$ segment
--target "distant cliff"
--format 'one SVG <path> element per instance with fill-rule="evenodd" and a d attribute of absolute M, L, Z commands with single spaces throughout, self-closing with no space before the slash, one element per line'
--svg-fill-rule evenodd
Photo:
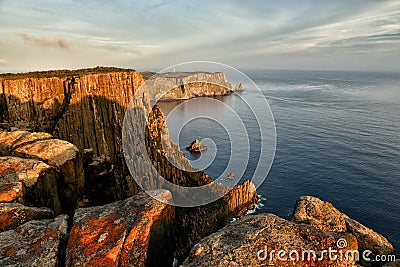
<path fill-rule="evenodd" d="M 232 89 L 232 85 L 226 78 L 224 73 L 219 72 L 215 73 L 201 72 L 170 72 L 168 73 L 155 74 L 154 76 L 148 77 L 147 83 L 152 85 L 148 86 L 148 87 L 156 89 L 156 92 L 149 91 L 151 99 L 157 98 L 163 101 L 170 101 L 180 99 L 186 99 L 204 96 L 215 96 L 226 95 L 230 93 Z M 167 88 L 166 92 L 158 88 Z"/>

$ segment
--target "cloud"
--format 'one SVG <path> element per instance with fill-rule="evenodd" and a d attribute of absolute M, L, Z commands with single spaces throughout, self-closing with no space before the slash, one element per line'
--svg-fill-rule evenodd
<path fill-rule="evenodd" d="M 140 55 L 142 54 L 141 51 L 137 50 L 138 49 L 125 48 L 118 46 L 108 45 L 106 45 L 102 47 L 103 49 L 114 52 L 118 52 L 130 55 Z"/>
<path fill-rule="evenodd" d="M 0 59 L 0 65 L 4 65 L 8 64 L 8 61 L 3 59 Z"/>
<path fill-rule="evenodd" d="M 24 33 L 19 33 L 20 37 L 24 40 L 44 47 L 48 47 L 64 49 L 70 49 L 71 45 L 69 41 L 64 38 L 55 38 L 53 39 L 45 37 L 38 37 Z"/>

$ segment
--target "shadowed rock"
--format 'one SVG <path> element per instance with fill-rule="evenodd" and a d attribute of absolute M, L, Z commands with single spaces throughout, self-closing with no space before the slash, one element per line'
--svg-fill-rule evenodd
<path fill-rule="evenodd" d="M 54 217 L 53 211 L 48 208 L 43 207 L 41 208 L 24 206 L 24 205 L 17 203 L 0 203 L 0 231 L 4 231 L 12 229 L 22 224 L 32 220 L 48 219 Z"/>
<path fill-rule="evenodd" d="M 25 159 L 7 156 L 0 158 L 1 163 L 0 168 L 1 181 L 22 182 L 25 191 L 22 195 L 21 203 L 29 204 L 34 206 L 51 208 L 57 215 L 61 212 L 61 207 L 57 191 L 57 176 L 55 168 L 41 161 L 33 159 Z M 13 188 L 11 193 L 16 192 Z"/>
<path fill-rule="evenodd" d="M 71 212 L 76 207 L 78 200 L 82 195 L 84 190 L 84 184 L 83 161 L 79 152 L 76 146 L 64 140 L 54 139 L 49 133 L 37 132 L 32 133 L 25 131 L 20 131 L 8 132 L 4 131 L 0 133 L 0 144 L 3 144 L 3 155 L 9 155 L 21 158 L 30 159 L 36 159 L 42 161 L 51 166 L 55 167 L 57 174 L 57 181 L 59 197 L 63 205 L 63 210 Z"/>
<path fill-rule="evenodd" d="M 31 221 L 22 225 L 15 229 L 0 233 L 0 266 L 30 266 L 51 267 L 55 267 L 59 266 L 60 245 L 64 240 L 67 233 L 68 224 L 67 223 L 68 215 L 61 215 L 53 219 Z"/>
<path fill-rule="evenodd" d="M 369 250 L 373 253 L 368 257 L 372 259 L 377 255 L 390 255 L 394 254 L 394 248 L 392 244 L 383 236 L 369 228 L 354 220 L 349 218 L 344 219 L 346 222 L 347 232 L 351 233 L 356 236 L 359 246 L 359 252 Z M 366 262 L 362 260 L 361 262 L 363 266 L 381 266 L 381 263 Z"/>

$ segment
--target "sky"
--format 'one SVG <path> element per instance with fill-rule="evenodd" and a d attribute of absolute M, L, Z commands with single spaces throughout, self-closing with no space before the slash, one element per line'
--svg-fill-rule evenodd
<path fill-rule="evenodd" d="M 243 1 L 205 0 L 201 1 L 187 0 L 158 1 L 120 0 L 43 0 L 39 1 L 19 0 L 0 0 L 0 72 L 57 69 L 71 69 L 98 66 L 114 66 L 156 71 L 174 64 L 198 60 L 214 61 L 230 65 L 236 68 L 289 69 L 379 71 L 400 72 L 400 1 L 339 0 L 335 1 L 313 0 L 253 0 Z"/>

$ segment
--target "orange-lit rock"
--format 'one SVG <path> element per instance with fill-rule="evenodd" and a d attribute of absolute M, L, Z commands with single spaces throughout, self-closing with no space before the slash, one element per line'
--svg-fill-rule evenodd
<path fill-rule="evenodd" d="M 8 182 L 1 179 L 5 176 L 0 173 L 0 184 L 0 203 L 4 203 L 15 202 L 22 203 L 24 202 L 23 193 L 23 183 L 19 182 Z M 1 172 L 2 167 L 0 165 L 0 172 Z M 4 173 L 4 168 L 3 171 Z"/>
<path fill-rule="evenodd" d="M 15 228 L 20 225 L 26 222 L 33 220 L 48 219 L 53 217 L 54 215 L 53 211 L 48 208 L 44 208 L 30 207 L 17 203 L 0 203 L 0 231 L 3 231 Z"/>
<path fill-rule="evenodd" d="M 293 221 L 297 223 L 305 223 L 313 226 L 317 228 L 325 231 L 329 231 L 342 232 L 346 230 L 345 218 L 348 218 L 348 216 L 344 214 L 337 209 L 330 203 L 311 196 L 303 196 L 298 199 L 296 203 L 295 208 L 293 215 Z"/>
<path fill-rule="evenodd" d="M 0 166 L 0 173 L 2 181 L 21 182 L 25 190 L 24 195 L 23 193 L 21 203 L 32 205 L 39 207 L 47 207 L 52 209 L 57 214 L 59 214 L 61 210 L 60 202 L 58 197 L 57 186 L 57 174 L 55 168 L 41 161 L 33 159 L 24 159 L 16 157 L 4 156 L 0 158 L 0 162 L 3 162 Z M 11 190 L 11 193 L 16 192 L 16 190 Z M 8 193 L 2 192 L 3 195 Z M 1 188 L 8 188 L 3 186 Z"/>
<path fill-rule="evenodd" d="M 283 266 L 318 266 L 322 267 L 331 266 L 355 266 L 356 258 L 346 258 L 341 261 L 338 252 L 335 254 L 337 258 L 329 258 L 327 253 L 322 251 L 330 249 L 338 250 L 335 242 L 341 238 L 347 241 L 347 247 L 341 251 L 345 254 L 349 250 L 357 251 L 358 247 L 356 238 L 352 234 L 346 233 L 342 233 L 326 232 L 304 224 L 297 224 L 278 217 L 272 214 L 259 214 L 246 216 L 230 224 L 219 231 L 203 239 L 191 249 L 190 255 L 185 261 L 182 266 L 186 267 L 203 266 Z M 315 259 L 312 253 L 309 260 L 307 253 L 304 258 L 302 255 L 304 250 L 313 250 L 316 255 Z M 295 252 L 290 259 L 288 256 L 291 251 L 297 251 L 299 258 Z M 286 252 L 278 257 L 278 253 L 281 249 Z"/>
<path fill-rule="evenodd" d="M 26 131 L 18 131 L 10 132 L 4 131 L 0 133 L 0 143 L 6 147 L 2 154 L 29 159 L 36 159 L 44 162 L 51 166 L 55 167 L 57 171 L 57 181 L 59 197 L 63 205 L 63 210 L 71 212 L 77 205 L 78 199 L 82 197 L 84 190 L 84 182 L 83 161 L 80 153 L 76 146 L 66 141 L 53 138 L 50 134 L 42 132 L 35 132 L 31 133 Z"/>
<path fill-rule="evenodd" d="M 160 202 L 143 193 L 140 193 L 130 198 L 102 206 L 88 208 L 78 209 L 74 215 L 73 224 L 68 241 L 66 266 L 145 266 L 148 261 L 149 251 L 153 252 L 154 248 L 150 247 L 154 243 L 152 239 L 156 232 L 160 236 L 155 236 L 155 240 L 160 240 L 166 244 L 170 241 L 162 234 L 168 234 L 168 230 L 164 232 L 165 229 L 172 229 L 172 224 L 174 216 L 174 211 L 173 207 Z M 165 246 L 164 251 L 160 251 L 160 255 L 151 255 L 153 261 L 158 262 L 165 260 L 162 256 L 169 248 Z M 166 199 L 171 199 L 170 191 L 160 190 L 151 194 L 158 194 Z M 171 263 L 173 255 L 169 255 Z"/>
<path fill-rule="evenodd" d="M 325 231 L 342 232 L 348 232 L 353 234 L 357 239 L 359 246 L 360 256 L 366 250 L 370 250 L 372 253 L 369 258 L 373 258 L 377 255 L 389 255 L 394 254 L 394 247 L 385 237 L 360 223 L 350 218 L 336 208 L 330 203 L 311 196 L 303 196 L 298 199 L 293 216 L 293 221 L 297 223 L 304 223 L 309 224 L 317 228 Z M 380 265 L 379 263 L 375 265 L 367 262 L 362 261 L 363 266 L 373 266 Z"/>

